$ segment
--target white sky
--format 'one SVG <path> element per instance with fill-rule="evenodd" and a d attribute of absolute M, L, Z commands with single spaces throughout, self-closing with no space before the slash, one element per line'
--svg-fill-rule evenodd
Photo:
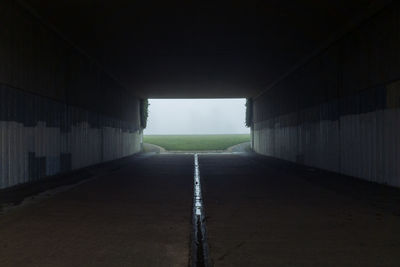
<path fill-rule="evenodd" d="M 149 115 L 147 127 L 144 131 L 145 135 L 160 134 L 232 134 L 249 133 L 250 129 L 245 127 L 245 99 L 149 99 Z"/>

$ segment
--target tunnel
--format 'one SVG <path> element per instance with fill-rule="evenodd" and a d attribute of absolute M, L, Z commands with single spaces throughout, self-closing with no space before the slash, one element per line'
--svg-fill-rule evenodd
<path fill-rule="evenodd" d="M 287 1 L 176 1 L 0 0 L 0 266 L 332 266 L 400 266 L 400 2 L 387 0 Z M 247 98 L 247 121 L 251 130 L 251 151 L 244 153 L 147 153 L 143 151 L 143 132 L 146 125 L 145 107 L 148 99 L 208 99 Z"/>

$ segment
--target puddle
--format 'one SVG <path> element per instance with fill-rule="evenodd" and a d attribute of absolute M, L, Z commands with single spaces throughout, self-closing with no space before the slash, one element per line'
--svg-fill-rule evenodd
<path fill-rule="evenodd" d="M 198 157 L 197 152 L 194 156 L 194 188 L 193 211 L 193 232 L 191 266 L 194 267 L 202 267 L 211 266 L 211 262 L 209 256 L 206 229 L 206 225 L 205 224 L 206 220 L 203 203 L 201 185 L 200 173 L 200 169 Z"/>

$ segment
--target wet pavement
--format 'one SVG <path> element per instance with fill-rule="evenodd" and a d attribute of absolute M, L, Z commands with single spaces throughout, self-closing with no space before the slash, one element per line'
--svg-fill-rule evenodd
<path fill-rule="evenodd" d="M 187 266 L 189 261 L 193 183 L 193 155 L 159 155 L 129 164 L 107 175 L 94 179 L 42 201 L 13 210 L 0 217 L 0 266 L 148 266 Z"/>
<path fill-rule="evenodd" d="M 321 172 L 315 181 L 315 174 L 304 168 L 295 169 L 292 165 L 266 158 L 235 155 L 200 155 L 199 161 L 202 178 L 204 204 L 207 217 L 208 242 L 211 255 L 215 266 L 400 266 L 400 217 L 395 215 L 393 202 L 399 203 L 400 190 L 376 186 L 371 183 L 360 182 L 348 177 L 347 181 L 341 178 L 339 187 L 347 188 L 352 190 L 340 190 L 336 187 L 331 186 L 332 182 L 321 183 L 321 179 L 335 179 L 340 176 Z M 380 202 L 387 204 L 379 206 L 365 194 L 371 187 L 379 188 Z"/>
<path fill-rule="evenodd" d="M 360 181 L 351 178 L 306 168 L 267 158 L 246 154 L 199 154 L 198 158 L 210 258 L 215 266 L 400 266 L 400 190 Z M 116 169 L 61 192 L 11 210 L 0 216 L 0 266 L 189 266 L 191 250 L 194 172 L 194 156 L 189 154 L 159 154 L 139 160 L 134 160 Z"/>

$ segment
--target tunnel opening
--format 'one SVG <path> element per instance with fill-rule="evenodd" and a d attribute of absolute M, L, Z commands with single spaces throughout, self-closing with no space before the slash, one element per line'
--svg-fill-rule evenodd
<path fill-rule="evenodd" d="M 223 99 L 149 99 L 148 116 L 147 128 L 143 132 L 143 146 L 145 151 L 149 151 L 165 153 L 212 152 L 244 152 L 250 150 L 250 130 L 246 125 L 245 121 L 246 113 L 246 99 L 242 98 L 227 98 Z"/>

